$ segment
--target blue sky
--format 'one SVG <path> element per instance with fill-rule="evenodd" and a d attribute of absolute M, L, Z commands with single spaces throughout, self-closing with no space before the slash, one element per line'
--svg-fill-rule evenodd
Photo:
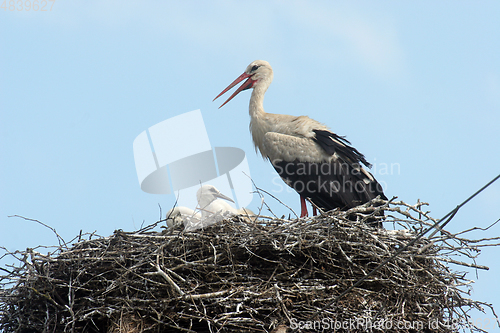
<path fill-rule="evenodd" d="M 211 100 L 241 73 L 252 60 L 267 59 L 274 68 L 274 81 L 266 95 L 264 106 L 267 112 L 306 115 L 328 125 L 336 134 L 345 135 L 374 165 L 374 174 L 383 185 L 388 197 L 397 196 L 410 204 L 419 199 L 430 203 L 431 214 L 438 219 L 500 172 L 500 19 L 500 2 L 488 1 L 420 1 L 415 3 L 396 1 L 261 1 L 243 2 L 221 1 L 62 1 L 48 2 L 47 12 L 0 8 L 0 244 L 11 250 L 58 243 L 51 231 L 40 225 L 8 216 L 16 214 L 39 220 L 55 228 L 68 241 L 82 230 L 106 236 L 116 229 L 132 230 L 159 220 L 159 203 L 165 213 L 175 202 L 175 196 L 142 193 L 136 176 L 132 143 L 142 131 L 166 119 L 200 108 L 212 147 L 233 146 L 245 151 L 254 183 L 277 196 L 296 211 L 300 210 L 298 195 L 282 187 L 272 166 L 255 153 L 248 129 L 248 92 L 242 93 L 221 109 Z M 485 227 L 499 218 L 500 183 L 496 183 L 460 211 L 448 228 L 454 232 L 474 226 Z M 485 249 L 477 262 L 491 267 L 490 271 L 479 271 L 472 297 L 495 305 L 500 312 L 499 261 L 500 249 Z M 289 214 L 286 208 L 268 197 L 267 201 L 277 215 Z M 495 227 L 477 237 L 499 235 L 500 226 Z M 260 201 L 256 196 L 249 208 L 257 209 Z M 197 137 L 186 131 L 184 140 Z M 477 319 L 492 318 L 488 315 L 477 314 Z"/>

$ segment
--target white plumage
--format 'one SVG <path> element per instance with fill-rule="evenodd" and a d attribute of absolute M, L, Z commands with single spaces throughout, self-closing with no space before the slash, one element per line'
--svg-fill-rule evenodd
<path fill-rule="evenodd" d="M 193 210 L 187 207 L 179 206 L 181 207 L 175 207 L 166 214 L 167 218 L 166 223 L 169 228 L 177 228 L 180 226 L 190 224 L 198 224 L 202 217 L 200 213 Z"/>
<path fill-rule="evenodd" d="M 227 201 L 234 202 L 231 198 L 223 194 L 216 188 L 212 185 L 203 185 L 197 192 L 197 197 L 199 209 L 200 209 L 202 218 L 206 217 L 210 217 L 216 215 L 224 215 L 225 217 L 237 215 L 253 215 L 253 212 L 247 208 L 237 209 L 230 205 Z"/>
<path fill-rule="evenodd" d="M 197 196 L 198 206 L 196 211 L 186 207 L 176 207 L 170 210 L 167 214 L 167 224 L 170 228 L 174 228 L 183 224 L 186 232 L 195 230 L 207 227 L 229 217 L 236 215 L 254 215 L 251 211 L 245 208 L 237 209 L 231 206 L 227 201 L 234 202 L 231 198 L 223 194 L 216 188 L 212 185 L 203 185 L 198 190 L 196 196 Z"/>

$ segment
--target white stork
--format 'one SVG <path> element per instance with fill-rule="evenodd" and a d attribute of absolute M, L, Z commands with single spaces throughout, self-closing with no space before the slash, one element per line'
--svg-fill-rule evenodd
<path fill-rule="evenodd" d="M 386 200 L 381 186 L 375 179 L 372 174 L 363 168 L 361 164 L 371 167 L 362 154 L 350 145 L 349 141 L 331 131 L 324 125 L 306 116 L 296 116 L 266 113 L 263 107 L 264 96 L 273 79 L 273 70 L 268 62 L 261 60 L 256 60 L 250 64 L 240 76 L 217 96 L 214 100 L 221 96 L 241 81 L 246 80 L 219 108 L 223 106 L 241 91 L 253 88 L 249 104 L 250 124 L 250 129 L 255 147 L 265 159 L 269 159 L 274 167 L 286 184 L 293 188 L 299 193 L 301 201 L 301 217 L 308 216 L 305 198 L 309 198 L 315 205 L 326 211 L 338 208 L 346 210 L 367 202 L 378 196 Z M 313 214 L 317 213 L 313 207 Z"/>
<path fill-rule="evenodd" d="M 172 230 L 183 224 L 185 233 L 206 227 L 221 221 L 222 219 L 237 215 L 241 215 L 245 216 L 254 215 L 252 211 L 246 208 L 236 209 L 224 200 L 234 202 L 231 198 L 227 197 L 212 185 L 202 185 L 196 193 L 198 204 L 196 211 L 182 206 L 171 209 L 167 214 L 166 224 Z"/>
<path fill-rule="evenodd" d="M 201 212 L 202 220 L 212 216 L 217 215 L 254 215 L 249 209 L 245 208 L 237 209 L 231 206 L 227 201 L 234 202 L 231 198 L 224 195 L 216 188 L 212 185 L 204 185 L 199 188 L 197 192 L 197 196 L 198 204 Z"/>

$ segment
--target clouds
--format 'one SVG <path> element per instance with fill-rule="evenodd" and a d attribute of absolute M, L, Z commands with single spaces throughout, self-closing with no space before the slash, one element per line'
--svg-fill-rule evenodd
<path fill-rule="evenodd" d="M 303 1 L 295 3 L 294 7 L 290 9 L 291 16 L 306 31 L 306 35 L 315 36 L 314 45 L 319 40 L 323 40 L 323 56 L 330 56 L 332 60 L 339 60 L 334 55 L 344 53 L 343 61 L 350 62 L 355 62 L 363 66 L 374 74 L 387 78 L 401 75 L 404 65 L 403 52 L 398 40 L 396 27 L 392 24 L 386 13 L 374 12 L 368 12 L 354 6 L 341 6 L 324 3 L 320 6 Z"/>
<path fill-rule="evenodd" d="M 251 59 L 264 54 L 286 57 L 302 57 L 311 61 L 318 60 L 364 68 L 374 75 L 388 79 L 400 77 L 404 72 L 404 54 L 398 38 L 397 29 L 389 13 L 379 10 L 368 10 L 353 3 L 341 3 L 297 1 L 290 2 L 274 1 L 235 2 L 231 1 L 202 2 L 186 1 L 150 1 L 146 3 L 135 1 L 89 1 L 84 4 L 76 2 L 56 4 L 53 15 L 59 15 L 62 23 L 73 25 L 77 22 L 87 25 L 89 21 L 97 23 L 105 29 L 116 29 L 131 25 L 142 30 L 145 36 L 152 36 L 160 41 L 175 40 L 180 44 L 197 45 L 203 48 L 203 52 L 210 51 L 205 56 L 216 56 L 222 51 L 226 57 L 248 54 Z"/>

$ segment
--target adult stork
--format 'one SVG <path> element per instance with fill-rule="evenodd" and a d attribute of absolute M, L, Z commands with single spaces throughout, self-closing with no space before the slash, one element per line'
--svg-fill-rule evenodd
<path fill-rule="evenodd" d="M 240 82 L 246 80 L 219 108 L 227 103 L 241 91 L 253 88 L 249 104 L 250 124 L 250 129 L 255 147 L 265 159 L 269 159 L 284 182 L 299 193 L 301 201 L 301 218 L 308 215 L 305 198 L 309 198 L 315 205 L 326 211 L 338 208 L 346 210 L 367 202 L 378 196 L 387 200 L 381 186 L 369 171 L 363 168 L 361 164 L 371 167 L 363 155 L 356 149 L 345 138 L 334 133 L 326 126 L 306 116 L 297 116 L 266 113 L 263 107 L 264 96 L 273 79 L 273 71 L 268 61 L 256 60 L 250 64 L 240 76 L 217 96 L 214 100 L 221 96 Z M 313 214 L 317 213 L 313 206 Z"/>

